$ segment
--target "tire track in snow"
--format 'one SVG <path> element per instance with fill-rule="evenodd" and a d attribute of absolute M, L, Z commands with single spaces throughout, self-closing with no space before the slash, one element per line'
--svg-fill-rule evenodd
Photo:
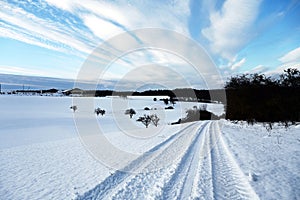
<path fill-rule="evenodd" d="M 192 191 L 193 186 L 193 182 L 190 180 L 193 180 L 197 173 L 198 164 L 201 163 L 200 155 L 203 150 L 203 143 L 200 141 L 205 141 L 204 137 L 208 127 L 211 122 L 207 122 L 202 129 L 197 130 L 195 138 L 190 145 L 187 151 L 182 158 L 171 178 L 162 189 L 163 191 L 161 199 L 187 199 L 190 195 Z"/>
<path fill-rule="evenodd" d="M 223 137 L 218 125 L 216 121 L 211 125 L 210 138 L 211 144 L 215 144 L 212 149 L 211 156 L 212 173 L 213 185 L 213 191 L 214 199 L 259 199 L 246 177 L 241 170 L 227 146 L 223 139 Z"/>
<path fill-rule="evenodd" d="M 209 126 L 204 134 L 203 133 L 202 148 L 200 158 L 198 165 L 197 172 L 193 182 L 193 186 L 191 195 L 190 195 L 189 199 L 203 199 L 207 200 L 209 199 L 213 199 L 213 192 L 212 171 L 211 150 L 213 146 L 213 145 L 209 139 L 209 132 L 210 126 Z"/>
<path fill-rule="evenodd" d="M 186 161 L 190 156 L 193 145 L 190 143 L 194 143 L 198 138 L 200 130 L 206 127 L 207 123 L 204 123 L 199 129 L 198 125 L 194 126 L 192 131 L 179 138 L 175 141 L 158 156 L 153 160 L 149 166 L 147 166 L 145 171 L 151 171 L 151 173 L 143 174 L 139 174 L 134 177 L 131 181 L 126 184 L 126 187 L 116 193 L 112 198 L 121 199 L 153 199 L 162 198 L 166 199 L 168 197 L 162 197 L 162 193 L 166 190 L 165 187 L 170 180 L 177 174 L 185 167 Z M 154 171 L 158 164 L 166 161 L 173 164 L 165 168 Z M 169 160 L 168 159 L 177 157 L 180 159 L 174 160 Z"/>
<path fill-rule="evenodd" d="M 107 178 L 93 189 L 78 197 L 78 199 L 99 199 L 110 198 L 118 192 L 123 191 L 122 189 L 127 186 L 127 188 L 129 183 L 133 184 L 137 177 L 138 176 L 148 177 L 150 173 L 151 174 L 159 174 L 160 171 L 165 171 L 161 169 L 158 171 L 155 167 L 152 162 L 155 158 L 156 160 L 160 157 L 164 157 L 161 155 L 166 155 L 167 149 L 170 151 L 175 150 L 171 147 L 168 146 L 173 146 L 180 141 L 185 141 L 187 137 L 189 137 L 190 130 L 195 128 L 194 126 L 195 122 L 191 124 L 170 137 L 166 140 L 153 148 L 128 165 L 123 170 L 119 170 Z M 142 173 L 136 174 L 134 173 L 130 173 L 130 171 L 136 171 L 139 169 L 146 172 Z M 148 172 L 143 169 L 148 166 Z M 172 152 L 175 153 L 175 151 Z"/>
<path fill-rule="evenodd" d="M 147 154 L 143 155 L 126 167 L 126 171 L 130 169 L 142 169 L 143 173 L 134 174 L 129 172 L 117 171 L 97 186 L 77 199 L 259 199 L 254 191 L 232 155 L 225 142 L 219 127 L 218 122 L 204 122 L 199 128 L 199 123 L 192 124 L 172 136 L 165 141 L 150 150 L 153 154 Z M 161 162 L 166 163 L 172 164 L 163 168 L 157 169 Z"/>

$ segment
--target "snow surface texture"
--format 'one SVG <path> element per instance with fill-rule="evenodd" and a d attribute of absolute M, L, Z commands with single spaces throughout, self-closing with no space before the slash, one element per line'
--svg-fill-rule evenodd
<path fill-rule="evenodd" d="M 222 130 L 225 140 L 244 173 L 248 178 L 257 194 L 263 199 L 300 199 L 300 125 L 289 127 L 291 128 L 286 129 L 281 126 L 275 125 L 271 131 L 267 132 L 265 128 L 260 124 L 250 126 L 245 123 L 233 124 L 227 122 L 225 126 L 223 126 Z"/>
<path fill-rule="evenodd" d="M 96 98 L 95 107 L 101 107 L 107 111 L 107 115 L 98 118 L 99 123 L 102 127 L 111 143 L 123 150 L 137 153 L 137 158 L 128 163 L 124 163 L 124 171 L 111 169 L 93 158 L 81 143 L 73 121 L 73 114 L 69 107 L 72 103 L 72 99 L 64 97 L 36 97 L 0 96 L 0 199 L 125 199 L 176 199 L 300 199 L 300 171 L 300 149 L 299 126 L 293 126 L 286 130 L 276 125 L 270 134 L 260 125 L 249 126 L 241 123 L 235 124 L 222 120 L 214 122 L 210 121 L 189 123 L 182 125 L 171 126 L 167 124 L 180 118 L 186 108 L 192 108 L 196 103 L 187 103 L 175 105 L 175 109 L 166 111 L 165 117 L 160 123 L 158 128 L 151 126 L 147 129 L 140 124 L 136 128 L 141 131 L 157 131 L 160 126 L 167 125 L 152 137 L 145 140 L 137 140 L 123 134 L 113 124 L 110 105 L 110 98 Z M 131 107 L 135 108 L 138 114 L 134 117 L 133 122 L 140 115 L 151 111 L 143 111 L 144 106 L 151 107 L 155 106 L 164 107 L 162 102 L 153 103 L 152 99 L 129 99 Z M 221 113 L 219 105 L 209 105 L 209 109 Z M 121 122 L 128 120 L 130 116 L 124 115 L 119 115 L 124 117 Z M 142 173 L 130 173 L 127 171 L 139 171 L 135 169 L 141 169 Z M 77 112 L 82 112 L 79 107 Z"/>

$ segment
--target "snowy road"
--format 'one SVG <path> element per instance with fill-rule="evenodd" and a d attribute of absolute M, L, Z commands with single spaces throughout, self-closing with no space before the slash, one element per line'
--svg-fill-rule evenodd
<path fill-rule="evenodd" d="M 229 150 L 220 130 L 219 122 L 210 121 L 202 123 L 193 123 L 156 146 L 124 168 L 122 171 L 117 171 L 99 184 L 94 188 L 77 198 L 80 199 L 258 199 L 258 197 Z M 131 173 L 138 171 L 141 173 Z M 168 163 L 163 165 L 161 163 Z"/>

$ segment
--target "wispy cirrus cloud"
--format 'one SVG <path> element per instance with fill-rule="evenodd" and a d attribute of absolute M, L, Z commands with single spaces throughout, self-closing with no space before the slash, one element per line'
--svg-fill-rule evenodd
<path fill-rule="evenodd" d="M 249 70 L 245 71 L 245 73 L 264 73 L 269 76 L 272 76 L 277 77 L 278 75 L 283 73 L 284 71 L 285 70 L 289 68 L 295 68 L 299 70 L 300 70 L 300 47 L 298 47 L 288 52 L 282 56 L 278 59 L 281 63 L 277 66 L 275 68 L 271 68 L 261 64 Z"/>
<path fill-rule="evenodd" d="M 236 61 L 236 58 L 234 58 L 234 62 L 232 63 L 230 62 L 228 66 L 231 70 L 236 70 L 243 66 L 246 62 L 246 58 L 244 57 L 245 58 L 240 59 L 242 60 Z"/>
<path fill-rule="evenodd" d="M 49 4 L 78 16 L 89 29 L 99 38 L 103 40 L 116 34 L 121 30 L 125 31 L 128 30 L 132 30 L 140 28 L 147 28 L 151 27 L 171 29 L 188 35 L 187 23 L 189 15 L 189 7 L 188 2 L 182 1 L 175 2 L 171 1 L 160 2 L 138 1 L 125 2 L 120 0 L 115 2 L 86 0 L 87 1 L 67 1 L 63 2 L 58 0 L 46 0 Z"/>
<path fill-rule="evenodd" d="M 256 73 L 261 74 L 263 73 L 267 75 L 267 76 L 271 76 L 276 78 L 286 70 L 286 69 L 291 68 L 295 68 L 299 70 L 300 70 L 300 47 L 298 47 L 288 52 L 282 56 L 278 59 L 281 63 L 274 68 L 270 68 L 272 67 L 261 64 L 260 64 L 253 68 L 245 71 L 242 73 L 249 73 L 251 74 Z M 243 59 L 232 64 L 233 65 L 228 65 L 228 68 L 224 68 L 226 72 L 224 73 L 228 75 L 233 73 L 232 72 L 236 71 L 235 69 L 237 69 L 245 63 L 244 61 L 246 61 L 244 57 Z"/>
<path fill-rule="evenodd" d="M 266 72 L 268 69 L 269 68 L 263 65 L 259 65 L 257 66 L 252 69 L 245 72 L 246 73 L 251 73 L 251 74 L 255 73 L 259 73 L 260 74 Z"/>
<path fill-rule="evenodd" d="M 277 77 L 281 74 L 285 72 L 283 71 L 289 68 L 297 69 L 300 70 L 300 63 L 288 63 L 290 64 L 286 64 L 278 66 L 275 68 L 271 69 L 271 68 L 265 71 L 265 74 L 269 76 L 272 76 L 276 78 Z"/>
<path fill-rule="evenodd" d="M 51 69 L 47 71 L 44 70 L 39 68 L 33 67 L 25 67 L 27 68 L 21 67 L 3 65 L 0 65 L 0 72 L 6 74 L 12 74 L 34 76 L 53 77 L 57 77 L 57 74 L 61 75 L 57 78 L 63 78 L 70 77 L 70 72 L 66 71 L 63 71 L 55 69 Z M 73 71 L 72 73 L 74 73 Z"/>
<path fill-rule="evenodd" d="M 300 70 L 300 47 L 298 47 L 288 52 L 282 56 L 278 59 L 281 63 L 280 65 L 273 69 L 271 69 L 266 73 L 271 75 L 278 74 L 276 75 L 283 73 L 283 71 L 289 68 L 295 68 L 299 70 Z"/>
<path fill-rule="evenodd" d="M 247 50 L 263 46 L 254 46 L 257 38 L 258 44 L 273 45 L 272 30 L 263 37 L 257 36 L 277 23 L 277 19 L 286 20 L 293 10 L 288 6 L 296 7 L 294 1 L 290 3 L 279 3 L 271 8 L 261 0 L 248 1 L 244 0 L 227 0 L 179 1 L 170 0 L 162 1 L 134 0 L 127 1 L 119 0 L 112 1 L 106 0 L 101 1 L 89 0 L 82 1 L 78 0 L 49 0 L 41 1 L 19 0 L 11 0 L 9 1 L 0 1 L 0 37 L 16 40 L 35 46 L 51 50 L 49 56 L 57 56 L 56 52 L 62 52 L 60 61 L 68 58 L 72 62 L 76 59 L 82 61 L 96 49 L 103 42 L 120 33 L 142 28 L 163 28 L 181 33 L 196 40 L 206 47 L 209 53 L 213 53 L 212 59 L 218 64 L 223 74 L 228 76 L 245 70 L 250 71 L 252 66 L 258 66 L 254 71 L 259 71 L 280 66 L 292 66 L 299 63 L 299 48 L 293 50 L 284 54 L 273 51 L 267 53 L 277 56 L 268 56 L 277 62 L 266 62 L 258 56 L 251 56 L 259 51 Z M 187 69 L 188 63 L 169 52 L 146 50 L 138 52 L 131 52 L 127 55 L 120 58 L 114 63 L 115 67 L 108 72 L 108 78 L 116 79 L 139 66 L 151 63 L 164 66 L 170 66 L 193 81 L 199 77 Z M 161 44 L 168 40 L 169 35 L 157 36 L 148 35 L 155 43 Z M 181 45 L 185 52 L 193 52 L 189 46 L 184 46 L 173 37 L 173 43 L 168 46 L 174 49 Z M 100 60 L 95 53 L 96 67 L 105 63 L 105 59 L 109 61 L 110 55 L 100 55 Z M 126 47 L 133 39 L 140 42 L 146 42 L 134 35 L 128 40 L 120 42 Z M 65 63 L 56 62 L 56 69 L 64 70 Z M 11 68 L 11 71 L 19 71 L 23 74 L 26 69 L 25 64 L 23 68 Z M 146 72 L 142 77 L 148 80 L 152 76 Z M 289 32 L 286 26 L 280 26 L 280 31 Z M 39 71 L 30 71 L 34 74 L 42 73 L 43 69 Z M 115 55 L 122 51 L 114 48 Z M 22 44 L 23 48 L 36 48 Z M 10 67 L 10 61 L 3 64 Z M 77 65 L 79 70 L 81 64 L 78 60 Z M 171 80 L 170 74 L 164 73 Z M 76 68 L 75 64 L 68 66 Z M 21 67 L 21 63 L 15 67 Z M 52 74 L 51 70 L 46 70 Z M 3 67 L 0 71 L 4 72 Z"/>
<path fill-rule="evenodd" d="M 55 52 L 62 52 L 68 55 L 73 55 L 85 58 L 102 42 L 115 35 L 128 30 L 153 27 L 170 29 L 188 35 L 187 21 L 189 13 L 189 9 L 188 2 L 182 1 L 175 2 L 171 1 L 161 2 L 138 1 L 126 2 L 120 0 L 116 2 L 87 0 L 86 1 L 68 0 L 61 1 L 55 0 L 50 0 L 34 2 L 23 0 L 21 1 L 13 0 L 8 2 L 0 1 L 0 37 L 8 38 L 20 41 L 29 44 L 52 50 Z M 160 58 L 157 54 L 146 53 L 143 55 L 156 61 Z M 132 64 L 131 60 L 124 60 L 122 67 L 126 67 L 126 64 Z"/>
<path fill-rule="evenodd" d="M 292 63 L 299 62 L 300 64 L 300 47 L 297 48 L 292 50 L 287 53 L 281 57 L 280 56 L 279 61 L 281 61 L 283 63 Z"/>
<path fill-rule="evenodd" d="M 113 36 L 114 35 L 121 33 L 123 30 L 118 26 L 117 26 L 110 22 L 106 20 L 104 20 L 94 15 L 89 14 L 82 17 L 85 25 L 91 30 L 94 35 L 102 39 L 103 40 L 107 39 Z"/>
<path fill-rule="evenodd" d="M 57 51 L 82 56 L 81 53 L 90 53 L 92 46 L 82 40 L 77 40 L 78 32 L 81 32 L 76 27 L 71 24 L 62 24 L 61 22 L 53 20 L 40 18 L 33 14 L 21 8 L 16 5 L 7 3 L 2 1 L 0 4 L 0 17 L 2 21 L 2 31 L 0 32 L 0 36 L 10 38 L 24 42 L 30 44 Z"/>
<path fill-rule="evenodd" d="M 188 3 L 180 2 L 171 4 L 171 1 L 162 4 L 145 1 L 136 1 L 131 4 L 121 1 L 114 2 L 96 1 L 91 0 L 83 1 L 75 1 L 66 0 L 62 1 L 52 0 L 48 0 L 44 2 L 34 3 L 27 2 L 27 7 L 25 1 L 0 2 L 1 33 L 0 37 L 6 37 L 21 41 L 30 44 L 57 51 L 79 55 L 83 56 L 90 53 L 101 42 L 123 31 L 151 27 L 166 28 L 188 34 L 186 23 L 189 14 Z M 36 10 L 42 10 L 43 17 L 36 15 Z M 69 18 L 74 15 L 76 18 Z M 24 9 L 29 7 L 29 4 L 31 9 Z"/>

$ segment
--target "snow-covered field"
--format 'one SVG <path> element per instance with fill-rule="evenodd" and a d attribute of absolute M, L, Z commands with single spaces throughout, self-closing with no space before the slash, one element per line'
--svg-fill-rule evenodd
<path fill-rule="evenodd" d="M 75 114 L 68 108 L 73 104 L 73 99 L 67 97 L 9 96 L 1 95 L 0 103 L 0 199 L 134 199 L 258 199 L 300 199 L 300 126 L 292 126 L 287 130 L 280 126 L 275 126 L 270 135 L 261 124 L 250 126 L 241 123 L 233 124 L 224 120 L 195 122 L 182 125 L 168 125 L 184 116 L 186 108 L 192 108 L 196 103 L 177 103 L 174 110 L 164 110 L 165 105 L 160 101 L 154 102 L 151 97 L 122 99 L 116 98 L 95 98 L 94 107 L 100 107 L 106 110 L 105 116 L 96 117 L 94 113 L 79 106 Z M 114 161 L 118 160 L 122 170 L 118 170 L 96 159 L 89 152 L 77 133 L 73 117 L 81 113 L 96 121 L 110 143 L 122 151 L 133 154 L 132 161 L 116 157 L 107 158 Z M 161 118 L 158 128 L 150 124 L 148 129 L 134 120 L 146 113 L 157 113 Z M 118 105 L 134 108 L 138 113 L 131 120 Z M 217 114 L 222 114 L 223 106 L 210 104 L 207 108 Z M 147 135 L 148 137 L 134 137 L 127 132 L 135 134 L 134 136 Z M 153 109 L 149 111 L 143 110 L 146 106 Z"/>

